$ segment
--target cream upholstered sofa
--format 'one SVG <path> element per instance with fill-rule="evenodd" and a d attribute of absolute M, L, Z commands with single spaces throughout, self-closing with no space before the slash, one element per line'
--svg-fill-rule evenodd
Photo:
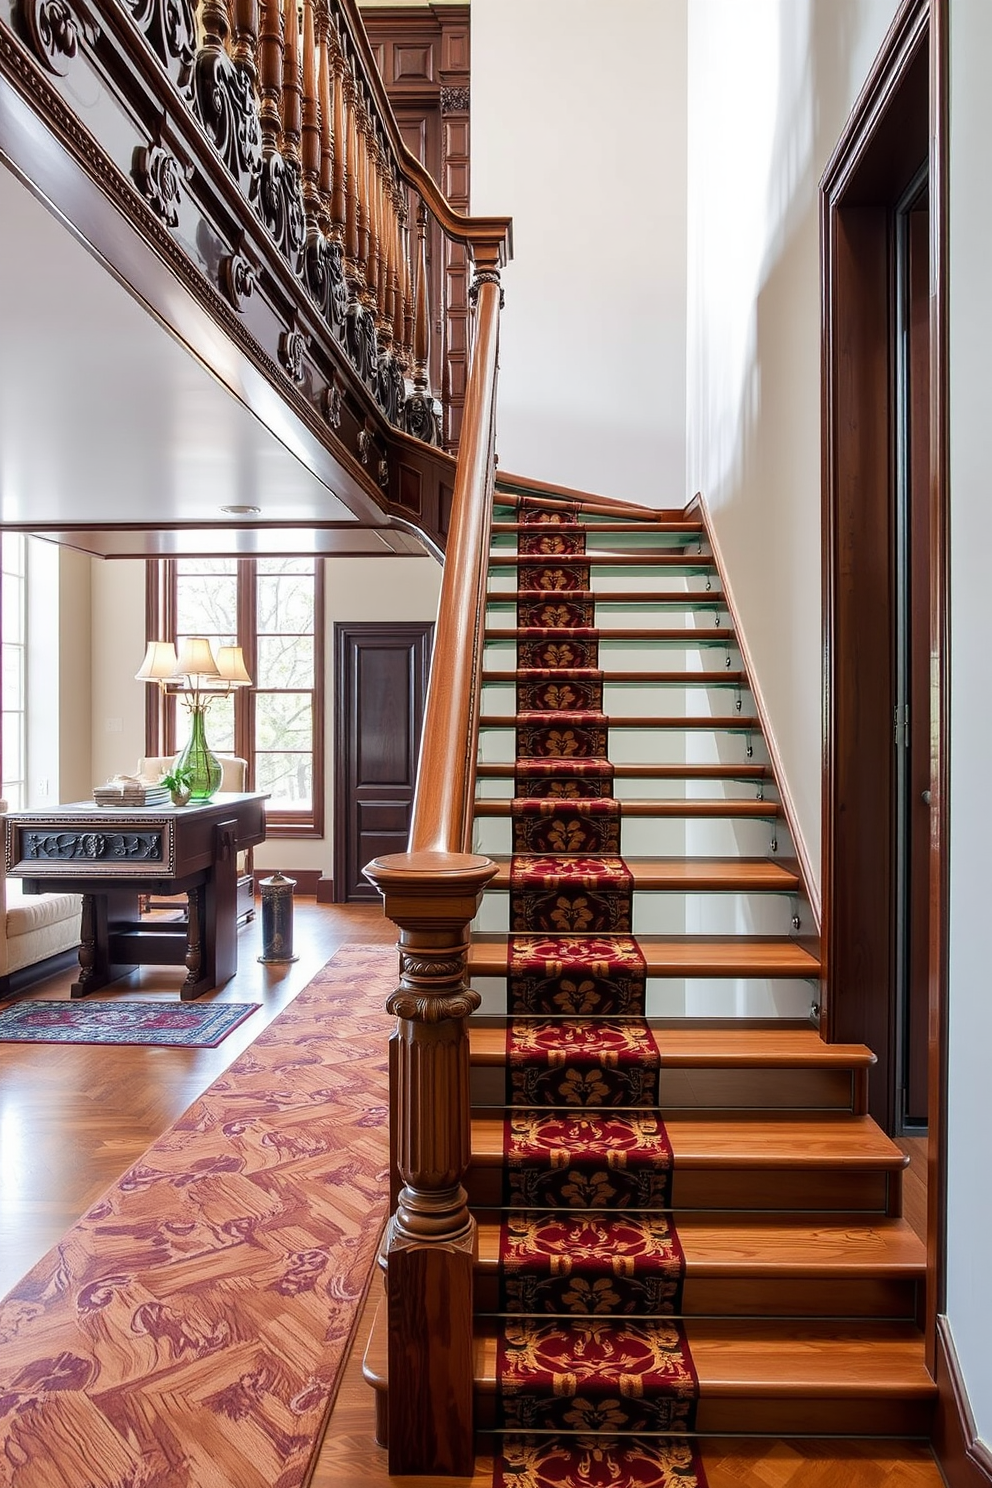
<path fill-rule="evenodd" d="M 4 853 L 0 850 L 0 996 L 11 989 L 9 980 L 14 974 L 78 945 L 80 938 L 81 899 L 79 895 L 62 893 L 24 894 L 19 879 L 6 877 Z M 0 799 L 0 827 L 8 804 Z"/>

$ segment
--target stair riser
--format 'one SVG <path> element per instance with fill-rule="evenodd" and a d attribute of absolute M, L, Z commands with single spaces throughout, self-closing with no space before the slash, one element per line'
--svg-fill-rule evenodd
<path fill-rule="evenodd" d="M 663 1112 L 686 1109 L 731 1110 L 804 1110 L 855 1111 L 858 1077 L 850 1071 L 805 1069 L 666 1069 L 663 1064 L 660 1074 L 660 1107 Z M 505 1070 L 501 1067 L 476 1067 L 471 1070 L 471 1099 L 474 1107 L 503 1106 L 505 1102 Z"/>
<path fill-rule="evenodd" d="M 776 819 L 765 817 L 733 818 L 734 802 L 727 805 L 728 818 L 689 819 L 681 815 L 674 817 L 621 817 L 619 824 L 619 853 L 626 858 L 695 856 L 704 857 L 763 857 L 768 855 Z M 513 850 L 513 829 L 510 817 L 483 817 L 476 817 L 473 834 L 473 850 L 487 856 L 509 857 Z M 784 827 L 774 835 L 785 842 Z M 688 847 L 687 836 L 691 831 L 693 847 Z M 786 933 L 786 927 L 781 927 L 775 933 Z M 635 905 L 639 894 L 647 891 L 635 891 Z M 644 925 L 646 934 L 652 928 Z"/>
<path fill-rule="evenodd" d="M 915 1396 L 890 1398 L 873 1396 L 766 1398 L 750 1393 L 737 1398 L 701 1397 L 697 1410 L 695 1435 L 704 1434 L 853 1436 L 857 1435 L 928 1438 L 933 1414 L 933 1401 Z M 490 1452 L 499 1448 L 495 1420 L 495 1396 L 480 1390 L 476 1394 L 477 1451 Z"/>
<path fill-rule="evenodd" d="M 677 628 L 691 629 L 698 625 L 709 628 L 718 624 L 731 629 L 729 610 L 719 594 L 698 589 L 672 599 L 670 585 L 666 591 L 658 590 L 656 597 L 632 599 L 629 591 L 608 595 L 593 591 L 596 595 L 596 626 L 603 632 L 618 628 L 629 629 L 639 625 L 652 629 Z M 493 586 L 488 593 L 486 604 L 486 627 L 492 629 L 513 628 L 516 624 L 518 591 L 505 579 L 500 587 Z"/>
<path fill-rule="evenodd" d="M 680 975 L 669 978 L 649 977 L 646 984 L 646 1015 L 660 1018 L 747 1018 L 808 1019 L 812 1002 L 819 999 L 816 983 L 794 977 L 767 977 L 715 978 L 711 976 L 685 977 Z M 507 1009 L 506 978 L 473 975 L 472 986 L 483 996 L 480 1013 L 486 1016 L 505 1016 Z"/>
<path fill-rule="evenodd" d="M 918 1304 L 918 1284 L 912 1280 L 760 1277 L 745 1275 L 718 1278 L 688 1276 L 685 1281 L 681 1317 L 850 1318 L 915 1321 Z M 480 1267 L 475 1274 L 474 1303 L 477 1314 L 496 1314 L 500 1312 L 499 1280 L 494 1270 Z"/>
<path fill-rule="evenodd" d="M 686 933 L 779 936 L 790 935 L 795 900 L 787 894 L 680 893 L 673 890 L 636 890 L 633 896 L 633 934 L 680 935 Z M 510 928 L 510 894 L 508 890 L 490 890 L 484 897 L 474 927 L 478 931 L 506 934 Z M 497 850 L 480 842 L 474 850 L 481 853 L 492 854 Z M 627 851 L 626 856 L 642 856 L 640 852 Z"/>
<path fill-rule="evenodd" d="M 608 729 L 609 757 L 614 764 L 681 765 L 689 761 L 721 763 L 729 767 L 768 763 L 762 738 L 756 734 L 751 735 L 752 756 L 747 756 L 748 735 L 743 729 L 717 733 L 709 729 L 689 737 L 672 729 L 654 728 L 636 729 L 619 727 Z M 486 727 L 480 734 L 480 760 L 512 768 L 516 760 L 516 733 L 511 727 Z"/>
<path fill-rule="evenodd" d="M 650 714 L 660 718 L 678 718 L 709 713 L 725 717 L 733 713 L 739 695 L 742 705 L 740 711 L 744 717 L 754 717 L 754 704 L 750 692 L 721 682 L 719 670 L 715 670 L 716 682 L 709 685 L 704 681 L 657 684 L 643 682 L 603 682 L 602 709 L 610 718 L 640 717 Z M 511 683 L 486 683 L 482 689 L 481 713 L 483 720 L 490 716 L 504 716 L 514 713 L 517 707 L 517 690 Z"/>
<path fill-rule="evenodd" d="M 759 799 L 755 781 L 720 779 L 699 781 L 676 778 L 630 778 L 614 775 L 610 794 L 617 800 L 654 800 L 669 802 L 699 799 L 754 802 Z M 502 777 L 478 777 L 476 783 L 476 796 L 478 800 L 511 801 L 517 793 L 513 774 Z M 777 795 L 770 785 L 765 785 L 762 796 L 771 801 L 777 801 Z M 522 786 L 521 793 L 526 795 L 526 787 Z"/>
<path fill-rule="evenodd" d="M 900 1174 L 844 1168 L 802 1169 L 779 1167 L 752 1169 L 729 1168 L 681 1169 L 676 1165 L 672 1183 L 671 1208 L 704 1211 L 720 1210 L 789 1211 L 826 1214 L 844 1212 L 898 1216 L 901 1212 Z M 497 1209 L 504 1201 L 502 1168 L 471 1162 L 465 1184 L 472 1206 Z"/>

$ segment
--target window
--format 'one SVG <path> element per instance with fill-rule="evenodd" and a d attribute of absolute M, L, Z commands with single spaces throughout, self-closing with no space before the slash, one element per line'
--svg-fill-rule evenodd
<path fill-rule="evenodd" d="M 23 534 L 7 532 L 2 535 L 2 687 L 2 794 L 11 809 L 24 808 L 26 800 L 26 540 Z"/>
<path fill-rule="evenodd" d="M 207 738 L 215 752 L 239 754 L 248 760 L 250 787 L 268 792 L 267 823 L 272 836 L 323 835 L 322 719 L 323 715 L 323 577 L 321 561 L 308 556 L 255 559 L 207 558 L 169 560 L 149 564 L 148 639 L 182 639 L 196 634 L 208 637 L 214 646 L 240 644 L 255 686 L 212 702 L 207 719 Z M 182 710 L 172 698 L 149 715 L 148 753 L 172 753 L 185 742 Z"/>

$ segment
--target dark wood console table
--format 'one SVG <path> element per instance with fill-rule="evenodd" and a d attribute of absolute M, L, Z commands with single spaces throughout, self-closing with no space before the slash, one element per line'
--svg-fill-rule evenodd
<path fill-rule="evenodd" d="M 8 814 L 5 820 L 5 854 L 8 874 L 22 878 L 25 893 L 74 892 L 83 896 L 79 973 L 70 995 L 83 997 L 145 964 L 186 965 L 188 975 L 179 995 L 189 1001 L 230 979 L 237 970 L 237 853 L 265 840 L 264 793 L 219 794 L 206 804 L 133 809 L 102 808 L 88 802 Z M 141 921 L 138 916 L 138 894 L 171 895 L 186 893 L 189 915 L 184 922 Z"/>

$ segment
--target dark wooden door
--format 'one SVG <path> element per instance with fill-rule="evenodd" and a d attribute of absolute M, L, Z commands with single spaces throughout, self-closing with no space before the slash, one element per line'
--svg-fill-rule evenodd
<path fill-rule="evenodd" d="M 904 1130 L 917 1130 L 926 1125 L 928 1090 L 928 1020 L 930 941 L 930 655 L 930 329 L 929 216 L 925 181 L 919 196 L 898 224 L 904 249 L 904 334 L 906 378 L 900 392 L 905 433 L 906 466 L 903 492 L 905 544 L 901 559 L 905 566 L 902 588 L 905 616 L 903 672 L 906 685 L 907 720 L 901 745 L 905 750 L 902 853 L 903 905 L 902 947 L 901 1070 L 902 1089 L 896 1103 L 896 1120 Z"/>
<path fill-rule="evenodd" d="M 406 851 L 433 631 L 432 622 L 335 624 L 335 722 L 334 895 L 336 903 L 378 899 L 377 893 L 362 875 L 362 868 L 374 857 Z"/>

